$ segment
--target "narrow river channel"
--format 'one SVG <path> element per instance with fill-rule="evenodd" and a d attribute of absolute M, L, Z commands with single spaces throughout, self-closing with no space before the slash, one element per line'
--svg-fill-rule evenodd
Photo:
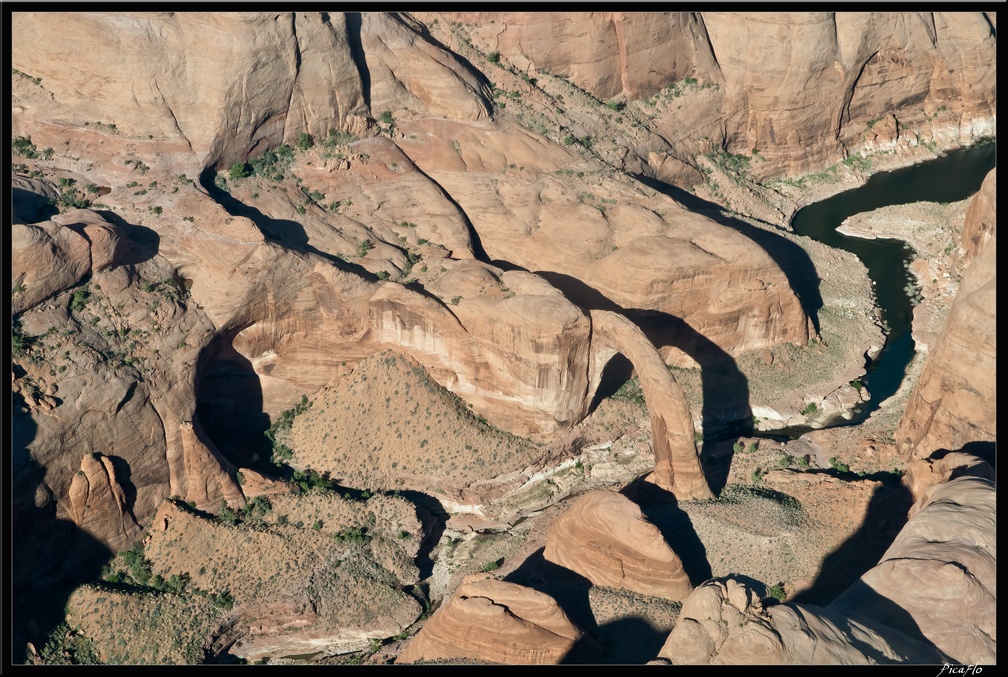
<path fill-rule="evenodd" d="M 872 280 L 886 335 L 885 347 L 867 366 L 864 382 L 871 395 L 871 399 L 860 405 L 850 420 L 840 420 L 837 425 L 857 425 L 864 421 L 885 400 L 897 392 L 915 352 L 911 329 L 913 305 L 909 291 L 918 287 L 908 267 L 913 257 L 912 249 L 902 241 L 883 239 L 869 240 L 845 236 L 835 230 L 848 216 L 886 206 L 923 201 L 947 203 L 962 200 L 978 191 L 985 176 L 996 165 L 996 144 L 986 143 L 968 148 L 953 151 L 942 157 L 909 167 L 875 174 L 861 187 L 849 190 L 803 208 L 796 213 L 791 223 L 793 231 L 833 247 L 854 253 L 865 265 Z"/>

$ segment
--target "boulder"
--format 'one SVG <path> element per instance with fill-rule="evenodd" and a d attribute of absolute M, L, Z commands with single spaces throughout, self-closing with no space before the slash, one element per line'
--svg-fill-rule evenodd
<path fill-rule="evenodd" d="M 597 490 L 581 495 L 565 513 L 553 522 L 548 532 L 544 556 L 546 560 L 567 568 L 587 578 L 592 584 L 625 589 L 642 594 L 676 600 L 685 599 L 693 589 L 680 559 L 665 541 L 659 529 L 646 519 L 637 505 L 621 494 L 606 490 Z"/>
<path fill-rule="evenodd" d="M 516 584 L 498 580 L 487 574 L 475 574 L 465 578 L 452 597 L 430 618 L 397 658 L 396 663 L 414 663 L 420 661 L 467 659 L 482 662 L 506 664 L 558 664 L 584 636 L 583 631 L 572 623 L 553 598 L 541 592 Z"/>

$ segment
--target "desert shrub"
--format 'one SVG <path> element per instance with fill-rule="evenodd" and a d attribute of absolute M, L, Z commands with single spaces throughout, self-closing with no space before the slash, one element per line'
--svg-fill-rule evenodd
<path fill-rule="evenodd" d="M 92 640 L 72 630 L 66 622 L 61 622 L 50 634 L 40 654 L 43 664 L 48 665 L 96 665 L 101 663 Z"/>
<path fill-rule="evenodd" d="M 152 572 L 150 563 L 145 556 L 143 543 L 139 540 L 129 549 L 121 553 L 123 562 L 128 568 L 128 572 L 133 581 L 140 585 L 147 585 L 150 581 L 152 577 Z"/>
<path fill-rule="evenodd" d="M 229 169 L 229 177 L 233 180 L 238 180 L 253 175 L 253 169 L 251 165 L 245 162 L 234 162 Z"/>
<path fill-rule="evenodd" d="M 385 124 L 391 125 L 395 123 L 391 111 L 387 110 L 382 112 L 379 118 L 379 121 Z"/>
<path fill-rule="evenodd" d="M 802 415 L 807 416 L 814 416 L 818 411 L 818 407 L 815 402 L 809 402 L 802 412 Z"/>
<path fill-rule="evenodd" d="M 612 399 L 641 406 L 645 406 L 645 399 L 642 390 L 640 386 L 638 377 L 635 375 L 628 380 L 612 395 Z"/>
<path fill-rule="evenodd" d="M 346 542 L 362 544 L 368 542 L 371 537 L 367 533 L 369 528 L 365 526 L 357 526 L 344 529 L 334 535 L 335 539 Z"/>
<path fill-rule="evenodd" d="M 37 148 L 32 142 L 30 136 L 15 136 L 12 141 L 12 150 L 19 156 L 29 159 L 34 159 L 38 157 L 38 152 Z"/>
<path fill-rule="evenodd" d="M 501 559 L 491 561 L 486 563 L 481 569 L 482 572 L 490 572 L 499 569 L 503 562 L 503 558 L 499 558 Z"/>
<path fill-rule="evenodd" d="M 90 297 L 90 291 L 85 287 L 75 291 L 72 296 L 70 306 L 72 311 L 79 312 L 83 310 L 86 306 Z"/>
<path fill-rule="evenodd" d="M 314 146 L 315 141 L 313 136 L 307 132 L 301 132 L 296 140 L 296 144 L 298 148 L 304 151 Z"/>
<path fill-rule="evenodd" d="M 778 582 L 778 583 L 771 587 L 770 593 L 771 597 L 779 601 L 783 601 L 786 596 L 786 592 L 784 588 L 783 583 Z"/>
<path fill-rule="evenodd" d="M 500 60 L 500 55 L 498 51 L 494 51 L 487 54 L 487 60 L 492 63 L 498 64 Z"/>

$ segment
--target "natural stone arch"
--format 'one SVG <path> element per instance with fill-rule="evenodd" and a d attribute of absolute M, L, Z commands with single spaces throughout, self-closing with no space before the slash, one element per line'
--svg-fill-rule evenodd
<path fill-rule="evenodd" d="M 658 485 L 674 494 L 679 500 L 714 498 L 701 467 L 695 441 L 695 430 L 683 391 L 670 372 L 653 344 L 635 324 L 622 315 L 609 311 L 591 309 L 592 332 L 591 351 L 589 359 L 589 386 L 586 396 L 586 411 L 601 381 L 603 371 L 610 360 L 617 354 L 622 354 L 632 363 L 638 376 L 651 419 L 655 465 L 652 479 Z"/>

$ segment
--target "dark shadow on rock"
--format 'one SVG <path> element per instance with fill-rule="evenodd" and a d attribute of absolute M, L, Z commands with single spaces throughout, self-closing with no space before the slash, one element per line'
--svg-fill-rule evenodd
<path fill-rule="evenodd" d="M 543 556 L 542 548 L 527 558 L 520 566 L 503 579 L 508 582 L 519 584 L 546 594 L 554 599 L 572 622 L 587 634 L 562 660 L 562 664 L 643 664 L 655 658 L 667 637 L 667 633 L 655 629 L 641 617 L 627 617 L 600 626 L 596 621 L 589 599 L 590 581 L 577 573 L 548 561 Z"/>
<path fill-rule="evenodd" d="M 405 21 L 398 12 L 392 12 L 389 16 L 411 31 L 415 31 L 422 36 L 424 40 L 445 51 L 449 57 L 454 59 L 458 62 L 479 82 L 480 86 L 489 91 L 493 89 L 493 84 L 480 68 L 476 68 L 466 57 L 457 51 L 449 49 L 442 43 L 431 35 L 427 27 L 421 23 L 419 30 L 410 22 Z M 494 109 L 492 103 L 486 97 L 481 95 L 480 97 L 490 110 Z"/>
<path fill-rule="evenodd" d="M 370 72 L 366 60 L 361 38 L 362 17 L 360 12 L 346 12 L 345 16 L 347 31 L 347 39 L 352 58 L 360 76 L 362 87 L 362 93 L 365 105 L 370 109 L 371 103 L 371 83 Z"/>
<path fill-rule="evenodd" d="M 588 634 L 594 633 L 597 629 L 597 624 L 590 606 L 588 595 L 591 584 L 588 579 L 564 567 L 550 562 L 543 557 L 544 547 L 531 555 L 520 565 L 503 579 L 508 582 L 519 584 L 546 594 L 553 598 L 565 612 L 570 620 Z"/>
<path fill-rule="evenodd" d="M 257 469 L 272 474 L 272 444 L 264 434 L 271 424 L 269 416 L 263 409 L 263 396 L 259 376 L 254 370 L 250 361 L 233 347 L 232 342 L 239 329 L 235 329 L 216 336 L 201 353 L 197 364 L 196 394 L 196 414 L 204 431 L 219 451 L 233 464 Z"/>
<path fill-rule="evenodd" d="M 475 259 L 481 262 L 495 264 L 491 262 L 483 246 L 478 232 L 461 206 L 448 191 L 447 191 L 435 180 L 413 162 L 413 170 L 424 178 L 439 191 L 442 197 L 456 209 L 466 225 L 471 244 L 472 254 Z M 457 259 L 457 253 L 453 253 Z"/>
<path fill-rule="evenodd" d="M 911 640 L 925 645 L 924 650 L 930 649 L 936 653 L 939 660 L 949 664 L 957 662 L 944 655 L 929 639 L 924 636 L 914 618 L 895 602 L 881 595 L 860 580 L 855 580 L 835 605 L 830 605 L 830 611 L 838 612 L 848 619 L 847 625 L 841 627 L 851 645 L 877 664 L 893 663 L 893 659 L 867 643 L 857 639 L 864 629 L 854 627 L 854 621 L 874 627 L 882 626 L 895 630 Z"/>
<path fill-rule="evenodd" d="M 11 572 L 10 587 L 11 651 L 7 659 L 12 665 L 23 664 L 28 660 L 27 642 L 31 642 L 40 653 L 46 641 L 56 627 L 65 620 L 65 607 L 70 595 L 79 584 L 96 579 L 113 554 L 106 546 L 68 520 L 56 518 L 56 496 L 45 483 L 45 470 L 32 457 L 28 446 L 37 435 L 37 425 L 28 412 L 23 399 L 17 392 L 12 397 L 11 433 L 13 442 L 11 472 L 7 473 L 11 528 Z"/>
<path fill-rule="evenodd" d="M 95 212 L 108 222 L 118 227 L 129 240 L 129 246 L 118 252 L 117 263 L 121 265 L 137 264 L 151 259 L 159 253 L 160 237 L 156 231 L 141 225 L 129 223 L 118 214 L 110 210 L 99 210 Z"/>
<path fill-rule="evenodd" d="M 427 579 L 432 575 L 434 563 L 430 556 L 444 532 L 449 515 L 440 502 L 434 496 L 415 490 L 399 490 L 391 493 L 398 495 L 413 503 L 416 508 L 417 516 L 421 523 L 425 536 L 419 547 L 416 562 L 421 580 Z"/>
<path fill-rule="evenodd" d="M 338 256 L 318 249 L 310 244 L 308 235 L 301 223 L 286 219 L 274 219 L 253 206 L 245 204 L 234 197 L 228 192 L 216 186 L 214 182 L 215 171 L 211 166 L 200 175 L 199 182 L 213 200 L 219 204 L 232 216 L 244 217 L 250 219 L 268 240 L 280 244 L 289 249 L 303 253 L 312 253 L 328 261 L 341 270 L 352 272 L 370 281 L 376 281 L 377 277 L 358 264 L 344 260 Z"/>
<path fill-rule="evenodd" d="M 642 175 L 633 176 L 646 185 L 678 202 L 691 211 L 706 217 L 745 236 L 761 247 L 783 271 L 806 313 L 812 322 L 816 335 L 820 332 L 818 313 L 823 306 L 819 285 L 819 277 L 814 265 L 805 250 L 795 243 L 781 235 L 726 214 L 720 205 L 703 199 L 673 185 Z"/>
<path fill-rule="evenodd" d="M 597 649 L 587 644 L 582 650 L 580 645 L 574 648 L 561 662 L 565 664 L 584 664 L 595 663 L 625 665 L 643 665 L 655 659 L 668 637 L 668 633 L 654 627 L 641 617 L 629 616 L 600 625 L 593 634 Z"/>
<path fill-rule="evenodd" d="M 620 492 L 638 505 L 646 519 L 658 528 L 667 544 L 679 557 L 691 584 L 696 587 L 711 578 L 712 572 L 706 554 L 706 548 L 697 534 L 687 513 L 682 510 L 673 494 L 658 486 L 641 478 L 634 481 Z"/>
<path fill-rule="evenodd" d="M 970 454 L 975 456 L 987 462 L 996 472 L 996 443 L 992 441 L 976 441 L 967 443 L 958 450 L 939 449 L 929 457 L 937 460 L 954 451 Z"/>
<path fill-rule="evenodd" d="M 622 353 L 617 353 L 606 365 L 603 369 L 599 385 L 587 412 L 589 415 L 595 411 L 601 401 L 615 394 L 631 377 L 633 373 L 633 364 Z"/>
<path fill-rule="evenodd" d="M 799 603 L 825 606 L 850 587 L 866 572 L 877 565 L 882 556 L 908 521 L 907 514 L 912 504 L 912 496 L 904 486 L 897 484 L 893 486 L 882 486 L 876 489 L 867 506 L 865 520 L 854 534 L 825 557 L 815 580 L 810 587 L 795 594 L 789 601 Z"/>
<path fill-rule="evenodd" d="M 117 482 L 123 489 L 125 497 L 125 509 L 135 523 L 140 524 L 134 513 L 137 492 L 136 487 L 131 480 L 131 469 L 129 463 L 124 459 L 118 456 L 106 455 L 106 456 L 112 464 L 116 477 Z"/>
<path fill-rule="evenodd" d="M 45 196 L 20 188 L 14 187 L 11 193 L 12 223 L 33 224 L 48 220 L 59 213 L 58 208 Z"/>

